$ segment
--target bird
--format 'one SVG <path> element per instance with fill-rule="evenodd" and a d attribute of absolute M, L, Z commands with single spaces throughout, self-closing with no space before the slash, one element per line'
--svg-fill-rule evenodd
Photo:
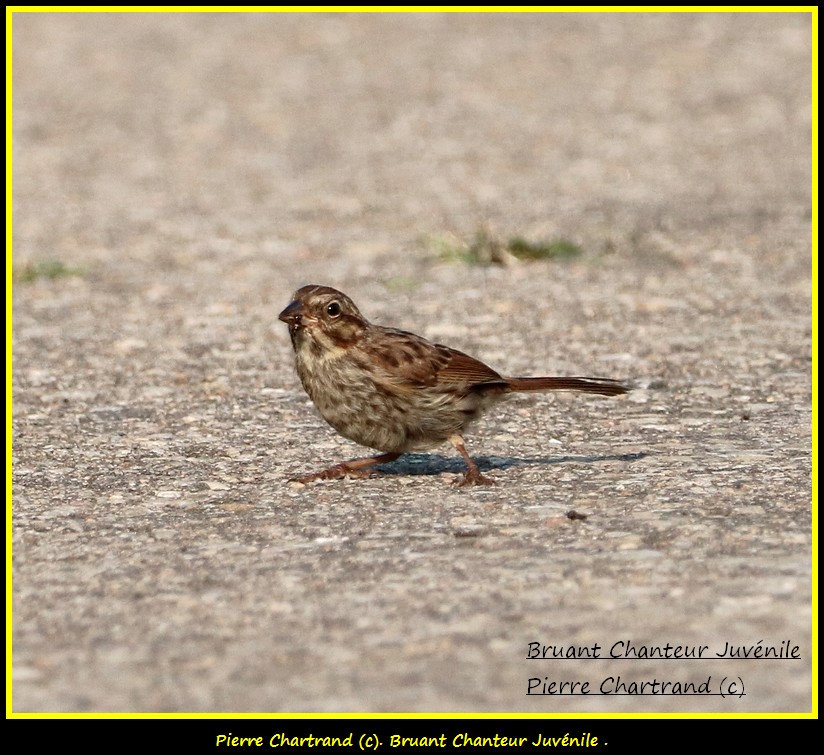
<path fill-rule="evenodd" d="M 506 377 L 477 359 L 451 347 L 432 342 L 414 333 L 370 323 L 347 295 L 332 287 L 312 284 L 300 287 L 278 317 L 287 325 L 295 357 L 295 366 L 301 384 L 323 418 L 342 436 L 380 452 L 373 456 L 344 461 L 321 471 L 296 476 L 291 480 L 302 483 L 347 477 L 358 478 L 375 476 L 374 466 L 387 463 L 408 452 L 430 449 L 448 441 L 464 459 L 467 469 L 459 485 L 491 485 L 495 482 L 483 474 L 468 452 L 463 438 L 467 429 L 484 411 L 513 392 L 568 390 L 612 396 L 628 393 L 629 386 L 615 379 L 588 377 Z"/>

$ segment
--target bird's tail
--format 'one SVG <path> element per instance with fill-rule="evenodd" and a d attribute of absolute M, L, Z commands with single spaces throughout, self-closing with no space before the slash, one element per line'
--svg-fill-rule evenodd
<path fill-rule="evenodd" d="M 507 379 L 508 391 L 532 391 L 571 390 L 612 396 L 626 393 L 630 390 L 628 386 L 617 380 L 602 378 L 580 377 L 515 377 Z"/>

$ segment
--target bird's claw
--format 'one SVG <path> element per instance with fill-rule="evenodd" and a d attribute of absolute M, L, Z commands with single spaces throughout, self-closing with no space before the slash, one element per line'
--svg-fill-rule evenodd
<path fill-rule="evenodd" d="M 484 476 L 477 468 L 468 470 L 463 477 L 457 479 L 455 483 L 458 487 L 466 487 L 479 485 L 486 486 L 493 486 L 497 484 L 493 479 Z"/>

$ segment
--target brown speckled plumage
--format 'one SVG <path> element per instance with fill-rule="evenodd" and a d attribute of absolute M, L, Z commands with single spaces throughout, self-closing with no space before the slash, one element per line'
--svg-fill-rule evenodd
<path fill-rule="evenodd" d="M 325 420 L 342 435 L 358 443 L 384 452 L 379 456 L 342 463 L 321 472 L 300 476 L 298 481 L 367 475 L 374 464 L 392 460 L 404 452 L 428 449 L 450 440 L 469 465 L 464 484 L 489 483 L 468 455 L 462 437 L 465 430 L 483 411 L 507 394 L 518 391 L 574 390 L 609 395 L 625 393 L 628 389 L 615 379 L 571 377 L 504 377 L 480 361 L 447 346 L 435 344 L 410 332 L 369 324 L 348 296 L 330 287 L 311 285 L 299 289 L 279 317 L 287 323 L 296 357 L 296 368 L 303 386 Z"/>

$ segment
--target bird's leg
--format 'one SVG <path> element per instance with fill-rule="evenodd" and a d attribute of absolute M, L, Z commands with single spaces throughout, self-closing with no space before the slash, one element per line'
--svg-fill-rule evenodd
<path fill-rule="evenodd" d="M 375 471 L 371 469 L 374 465 L 391 462 L 399 457 L 401 453 L 385 453 L 376 456 L 356 459 L 340 463 L 320 472 L 301 475 L 291 478 L 289 482 L 299 482 L 304 484 L 318 480 L 330 480 L 337 479 L 347 476 L 360 479 L 376 475 Z"/>
<path fill-rule="evenodd" d="M 495 485 L 494 481 L 482 475 L 477 465 L 472 459 L 468 453 L 462 438 L 460 435 L 453 435 L 448 439 L 456 449 L 463 457 L 467 465 L 468 469 L 463 478 L 458 484 L 461 486 L 480 485 Z"/>

